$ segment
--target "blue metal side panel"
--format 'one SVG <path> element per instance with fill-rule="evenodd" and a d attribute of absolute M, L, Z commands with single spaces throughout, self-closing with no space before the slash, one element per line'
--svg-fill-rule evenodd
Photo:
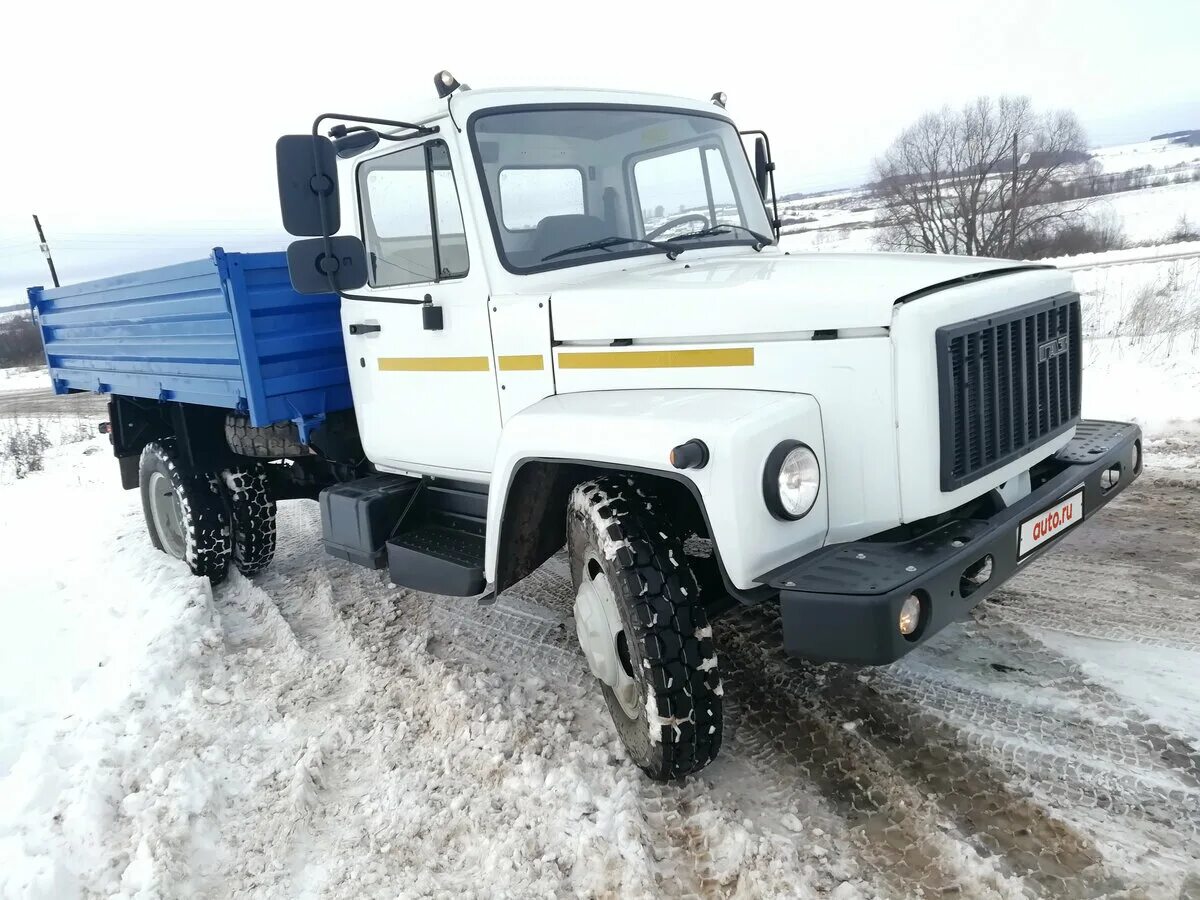
<path fill-rule="evenodd" d="M 224 270 L 234 303 L 234 323 L 245 358 L 256 362 L 246 368 L 249 412 L 252 424 L 263 425 L 283 420 L 318 419 L 330 412 L 353 407 L 340 320 L 340 298 L 333 294 L 301 295 L 292 290 L 284 253 L 230 254 L 223 254 Z"/>
<path fill-rule="evenodd" d="M 330 412 L 352 407 L 337 295 L 302 296 L 292 290 L 283 253 L 227 254 L 218 247 L 209 259 L 49 290 L 30 288 L 29 300 L 38 316 L 50 371 L 56 393 L 83 390 L 200 404 L 244 411 L 256 426 L 289 419 L 310 423 Z"/>
<path fill-rule="evenodd" d="M 31 293 L 31 302 L 39 321 L 49 369 L 56 393 L 93 391 L 230 408 L 237 408 L 245 396 L 244 379 L 230 311 L 215 263 L 208 259 Z"/>

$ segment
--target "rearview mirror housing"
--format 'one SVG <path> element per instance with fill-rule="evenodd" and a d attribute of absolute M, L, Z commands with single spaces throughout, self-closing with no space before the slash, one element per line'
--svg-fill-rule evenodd
<path fill-rule="evenodd" d="M 769 189 L 769 155 L 764 137 L 760 136 L 755 139 L 754 150 L 754 172 L 757 185 L 761 198 L 766 201 Z"/>
<path fill-rule="evenodd" d="M 276 151 L 277 173 L 283 227 L 293 236 L 312 237 L 336 233 L 340 227 L 340 210 L 335 148 L 329 138 L 313 135 L 286 135 L 277 140 Z"/>
<path fill-rule="evenodd" d="M 293 289 L 299 294 L 318 294 L 348 291 L 362 287 L 367 282 L 367 263 L 364 245 L 358 237 L 350 235 L 329 238 L 331 253 L 327 253 L 325 238 L 314 238 L 292 242 L 287 249 L 288 270 Z"/>

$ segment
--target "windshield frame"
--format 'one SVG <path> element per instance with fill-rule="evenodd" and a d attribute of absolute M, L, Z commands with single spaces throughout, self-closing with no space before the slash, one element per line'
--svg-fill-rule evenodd
<path fill-rule="evenodd" d="M 499 211 L 488 185 L 482 157 L 479 151 L 476 123 L 479 118 L 513 112 L 582 111 L 629 110 L 682 115 L 715 119 L 728 125 L 737 136 L 747 168 L 753 175 L 753 169 L 743 141 L 732 119 L 713 110 L 646 104 L 624 103 L 563 102 L 559 103 L 526 103 L 482 108 L 474 111 L 467 118 L 466 129 L 478 186 L 482 196 L 497 258 L 506 271 L 515 275 L 532 275 L 549 271 L 641 256 L 661 256 L 663 251 L 654 247 L 634 246 L 626 250 L 612 250 L 602 255 L 558 258 L 531 266 L 516 266 L 508 259 L 497 218 Z M 748 236 L 732 232 L 729 236 L 716 239 L 712 237 L 700 238 L 693 242 L 679 241 L 679 251 L 713 247 L 754 246 L 757 242 Z M 642 154 L 633 154 L 622 163 L 630 171 L 635 158 L 646 158 L 659 152 L 655 150 Z M 770 218 L 761 196 L 755 191 L 753 195 Z M 726 164 L 732 166 L 735 162 L 727 157 Z"/>

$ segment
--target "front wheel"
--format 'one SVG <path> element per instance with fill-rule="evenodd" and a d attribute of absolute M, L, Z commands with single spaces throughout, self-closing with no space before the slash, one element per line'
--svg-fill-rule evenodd
<path fill-rule="evenodd" d="M 666 781 L 697 772 L 716 758 L 723 734 L 722 688 L 712 634 L 697 583 L 684 554 L 682 541 L 655 498 L 635 480 L 622 476 L 604 476 L 575 487 L 568 508 L 568 544 L 572 577 L 576 592 L 575 611 L 577 633 L 592 673 L 598 678 L 617 731 L 634 762 L 653 779 Z"/>
<path fill-rule="evenodd" d="M 187 563 L 194 575 L 208 577 L 215 583 L 224 580 L 231 554 L 229 521 L 214 478 L 207 474 L 190 472 L 177 454 L 173 440 L 167 439 L 145 445 L 140 458 L 139 484 L 144 514 L 150 538 L 155 548 Z"/>

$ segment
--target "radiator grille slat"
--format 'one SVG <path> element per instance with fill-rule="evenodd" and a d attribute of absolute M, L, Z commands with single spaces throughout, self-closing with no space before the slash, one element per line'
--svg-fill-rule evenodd
<path fill-rule="evenodd" d="M 1002 466 L 1072 426 L 1080 413 L 1081 335 L 1078 294 L 1065 294 L 1005 313 L 937 329 L 937 341 L 941 421 L 942 490 L 953 490 Z"/>

